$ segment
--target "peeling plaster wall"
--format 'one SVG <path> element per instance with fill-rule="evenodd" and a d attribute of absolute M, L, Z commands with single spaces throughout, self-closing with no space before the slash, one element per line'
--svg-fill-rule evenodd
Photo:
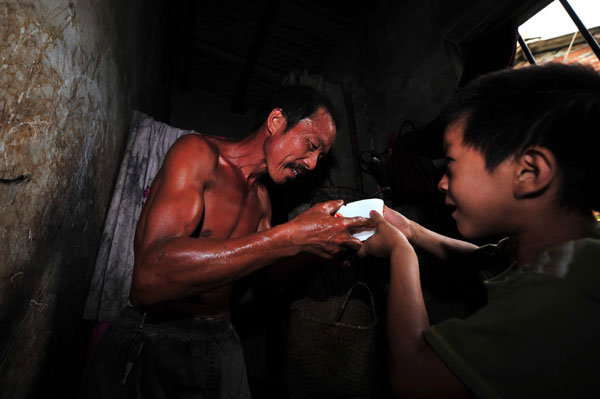
<path fill-rule="evenodd" d="M 0 390 L 3 398 L 22 398 L 56 394 L 69 398 L 77 386 L 85 355 L 88 329 L 81 318 L 106 211 L 128 131 L 131 108 L 140 109 L 160 119 L 167 116 L 166 100 L 168 96 L 167 69 L 159 45 L 166 36 L 166 26 L 159 21 L 165 6 L 141 1 L 90 1 L 39 0 L 35 1 L 0 1 L 0 335 Z"/>

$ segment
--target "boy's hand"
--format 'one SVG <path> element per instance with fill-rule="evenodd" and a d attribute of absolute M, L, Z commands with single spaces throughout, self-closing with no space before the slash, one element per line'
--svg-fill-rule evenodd
<path fill-rule="evenodd" d="M 361 257 L 369 255 L 380 257 L 389 257 L 396 248 L 400 250 L 404 249 L 414 251 L 406 236 L 398 229 L 393 226 L 381 215 L 375 211 L 371 211 L 370 215 L 371 219 L 375 222 L 377 231 L 374 235 L 364 242 L 357 254 Z"/>
<path fill-rule="evenodd" d="M 400 230 L 409 241 L 412 240 L 413 234 L 413 229 L 411 224 L 411 220 L 407 218 L 403 215 L 396 211 L 386 206 L 385 205 L 384 212 L 384 218 L 395 227 Z"/>

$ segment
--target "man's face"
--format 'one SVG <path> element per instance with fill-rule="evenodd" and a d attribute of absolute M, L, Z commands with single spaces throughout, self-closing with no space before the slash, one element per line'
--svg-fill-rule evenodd
<path fill-rule="evenodd" d="M 266 157 L 269 174 L 274 182 L 280 184 L 316 167 L 318 160 L 330 150 L 335 140 L 336 130 L 332 117 L 323 108 L 319 108 L 312 117 L 303 119 L 286 133 L 281 129 L 273 133 L 272 137 L 266 142 Z"/>
<path fill-rule="evenodd" d="M 498 234 L 505 234 L 511 230 L 511 222 L 514 218 L 515 210 L 511 209 L 514 202 L 513 189 L 514 164 L 511 158 L 502 162 L 491 172 L 485 168 L 485 158 L 481 152 L 469 146 L 463 145 L 464 122 L 458 121 L 449 125 L 445 132 L 444 139 L 448 164 L 446 172 L 438 184 L 438 188 L 446 194 L 446 205 L 454 209 L 451 216 L 456 220 L 458 230 L 464 237 L 473 239 Z"/>

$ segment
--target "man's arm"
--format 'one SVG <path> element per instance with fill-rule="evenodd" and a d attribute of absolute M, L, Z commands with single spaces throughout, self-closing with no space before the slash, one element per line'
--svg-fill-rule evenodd
<path fill-rule="evenodd" d="M 346 247 L 359 248 L 362 243 L 347 233 L 348 228 L 366 226 L 371 222 L 364 218 L 335 218 L 331 216 L 343 203 L 334 201 L 318 205 L 306 211 L 290 222 L 246 236 L 222 239 L 205 237 L 195 238 L 189 237 L 202 219 L 204 210 L 204 190 L 217 166 L 218 156 L 205 140 L 184 139 L 177 142 L 168 153 L 160 172 L 160 184 L 154 190 L 152 201 L 147 211 L 144 223 L 137 225 L 140 230 L 136 234 L 136 252 L 131 292 L 132 303 L 145 306 L 160 302 L 190 297 L 228 284 L 283 257 L 293 256 L 305 250 L 323 257 L 330 257 Z"/>
<path fill-rule="evenodd" d="M 314 263 L 314 259 L 319 257 L 308 252 L 304 252 L 295 256 L 280 258 L 261 270 L 258 275 L 258 281 L 271 287 L 284 288 L 293 278 L 297 276 L 299 271 Z M 268 192 L 264 188 L 264 206 L 263 211 L 264 215 L 259 224 L 258 232 L 272 228 L 271 221 L 272 212 Z"/>
<path fill-rule="evenodd" d="M 385 207 L 384 216 L 387 221 L 402 232 L 407 239 L 413 244 L 418 246 L 431 253 L 442 260 L 448 260 L 453 257 L 470 253 L 479 247 L 466 241 L 452 238 L 442 235 L 430 230 L 407 218 L 401 214 L 390 208 Z"/>
<path fill-rule="evenodd" d="M 423 337 L 423 331 L 430 327 L 421 289 L 417 256 L 404 234 L 393 226 L 376 212 L 371 212 L 371 218 L 377 223 L 377 233 L 366 241 L 358 253 L 360 257 L 370 255 L 390 258 L 390 281 L 387 316 L 387 330 L 390 349 L 390 382 L 393 392 L 400 397 L 417 398 L 421 397 L 434 398 L 469 398 L 469 392 L 428 345 Z"/>

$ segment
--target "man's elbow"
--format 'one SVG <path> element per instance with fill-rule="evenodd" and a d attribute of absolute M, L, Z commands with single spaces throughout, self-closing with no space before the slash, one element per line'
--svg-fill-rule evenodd
<path fill-rule="evenodd" d="M 156 304 L 159 300 L 156 295 L 157 290 L 157 286 L 155 282 L 156 279 L 146 275 L 134 272 L 132 279 L 129 298 L 133 305 L 140 308 L 147 307 Z"/>
<path fill-rule="evenodd" d="M 133 283 L 130 290 L 129 299 L 129 300 L 131 304 L 138 308 L 142 308 L 148 306 L 148 305 L 145 300 L 144 296 L 139 293 L 139 289 L 136 288 L 134 284 Z"/>

